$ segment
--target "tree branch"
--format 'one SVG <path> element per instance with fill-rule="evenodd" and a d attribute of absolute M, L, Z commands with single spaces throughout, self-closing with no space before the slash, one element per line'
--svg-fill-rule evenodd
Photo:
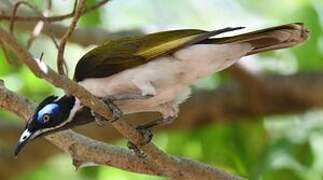
<path fill-rule="evenodd" d="M 58 49 L 57 60 L 57 69 L 59 74 L 63 75 L 65 74 L 64 69 L 65 62 L 64 59 L 64 55 L 65 47 L 67 43 L 68 40 L 74 31 L 76 27 L 77 23 L 81 16 L 81 15 L 85 8 L 85 0 L 80 0 L 78 7 L 77 5 L 74 8 L 73 12 L 75 12 L 71 23 L 68 29 L 65 33 L 62 38 Z M 75 0 L 76 5 L 78 0 Z"/>
<path fill-rule="evenodd" d="M 284 113 L 301 113 L 310 109 L 323 107 L 323 73 L 301 73 L 303 74 L 290 75 L 286 76 L 276 75 L 267 76 L 263 77 L 266 84 L 278 90 L 275 99 L 280 99 L 290 106 L 282 106 L 278 101 L 274 100 L 270 97 L 261 97 L 263 103 L 260 106 L 264 107 L 263 111 L 255 113 L 252 103 L 244 94 L 238 84 L 234 82 L 221 86 L 215 90 L 209 91 L 201 91 L 194 93 L 192 97 L 185 103 L 181 107 L 181 111 L 178 117 L 174 123 L 155 130 L 167 130 L 168 132 L 182 130 L 188 130 L 203 126 L 207 126 L 211 123 L 218 122 L 238 121 L 248 119 L 257 119 L 262 116 L 279 114 Z M 40 165 L 49 157 L 60 152 L 54 151 L 52 147 L 46 144 L 42 141 L 33 142 L 32 146 L 29 146 L 25 149 L 23 158 L 29 158 L 16 161 L 6 157 L 12 156 L 11 150 L 4 147 L 12 147 L 23 126 L 13 125 L 10 122 L 9 126 L 0 125 L 0 136 L 4 146 L 1 150 L 0 163 L 0 179 L 8 179 L 18 173 L 23 173 L 29 169 Z M 121 138 L 119 134 L 110 126 L 98 128 L 96 124 L 94 123 L 76 128 L 78 132 L 95 139 L 107 142 L 113 142 L 117 139 Z M 156 118 L 156 113 L 143 113 L 126 116 L 123 120 L 128 121 L 132 121 L 140 124 L 147 120 Z M 81 121 L 83 120 L 78 118 L 92 118 L 89 114 L 82 114 L 76 119 Z M 15 167 L 17 172 L 10 171 L 5 167 Z M 20 112 L 18 104 L 17 107 L 17 112 Z M 308 93 L 308 89 L 311 89 L 311 93 Z M 10 154 L 3 154 L 7 152 Z"/>
<path fill-rule="evenodd" d="M 24 1 L 18 1 L 17 3 L 13 5 L 13 9 L 11 13 L 10 11 L 11 15 L 12 13 L 11 18 L 9 28 L 11 34 L 14 34 L 14 27 L 16 19 L 16 15 L 18 8 L 22 5 L 24 5 L 28 7 L 38 14 L 41 19 L 41 21 L 35 22 L 35 23 L 32 28 L 33 28 L 33 31 L 34 32 L 36 32 L 35 35 L 32 33 L 30 38 L 29 39 L 27 44 L 27 48 L 29 49 L 36 35 L 40 33 L 45 23 L 48 27 L 49 23 L 46 16 L 45 17 L 41 11 L 40 11 L 34 6 L 28 2 Z M 58 49 L 58 45 L 52 31 L 49 29 L 47 34 L 51 39 L 57 49 Z M 37 28 L 37 27 L 41 27 L 42 28 Z M 36 31 L 34 31 L 35 30 L 36 28 Z"/>
<path fill-rule="evenodd" d="M 47 21 L 50 22 L 61 21 L 70 18 L 74 17 L 74 13 L 75 13 L 74 11 L 65 15 L 63 15 L 47 17 Z M 17 21 L 39 21 L 43 19 L 39 16 L 27 16 L 21 15 L 23 16 L 16 16 L 15 19 Z M 102 6 L 111 0 L 103 0 L 94 5 L 87 7 L 86 8 L 83 12 L 82 15 L 92 11 Z M 1 15 L 0 16 L 0 21 L 2 20 L 6 20 L 10 21 L 11 20 L 11 16 L 9 15 L 3 14 Z"/>
<path fill-rule="evenodd" d="M 20 46 L 12 36 L 2 29 L 0 27 L 0 38 L 17 56 L 22 61 L 28 66 L 37 77 L 47 80 L 54 85 L 63 89 L 67 92 L 75 96 L 84 104 L 104 117 L 108 119 L 110 115 L 110 112 L 104 103 L 99 100 L 90 93 L 76 83 L 63 76 L 60 76 L 42 62 L 36 61 L 31 56 L 24 48 Z M 211 179 L 217 178 L 218 179 L 235 179 L 237 178 L 207 166 L 196 162 L 184 160 L 168 155 L 159 150 L 154 144 L 150 143 L 140 148 L 147 154 L 149 164 L 154 170 L 158 169 L 160 174 L 163 174 L 174 179 L 194 179 L 198 178 Z M 133 143 L 138 144 L 141 138 L 141 134 L 134 128 L 124 121 L 117 121 L 112 123 L 112 124 L 119 132 Z"/>
<path fill-rule="evenodd" d="M 106 41 L 116 39 L 121 37 L 128 36 L 142 35 L 143 33 L 141 30 L 137 29 L 130 30 L 126 30 L 115 32 L 111 32 L 101 28 L 77 28 L 73 33 L 69 39 L 68 41 L 74 43 L 81 45 L 81 46 L 98 45 L 105 43 Z M 67 31 L 68 27 L 58 24 L 50 24 L 46 25 L 45 23 L 42 33 L 48 36 L 52 32 L 55 37 L 58 38 L 62 37 L 66 31 Z M 22 31 L 30 31 L 35 27 L 36 23 L 37 22 L 17 22 L 16 29 Z"/>

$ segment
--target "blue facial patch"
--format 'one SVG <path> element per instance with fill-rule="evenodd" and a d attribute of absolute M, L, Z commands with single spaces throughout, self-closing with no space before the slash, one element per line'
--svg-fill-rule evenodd
<path fill-rule="evenodd" d="M 51 117 L 57 116 L 59 113 L 59 105 L 55 103 L 50 103 L 52 104 L 49 104 L 45 106 L 41 109 L 39 111 L 37 114 L 37 121 L 43 124 L 44 123 L 46 123 L 43 121 L 43 117 L 46 113 L 47 114 Z"/>

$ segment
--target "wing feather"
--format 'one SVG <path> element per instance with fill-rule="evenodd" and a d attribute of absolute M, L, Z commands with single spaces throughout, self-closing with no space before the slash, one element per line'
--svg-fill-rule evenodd
<path fill-rule="evenodd" d="M 90 51 L 83 56 L 78 63 L 75 69 L 74 80 L 79 81 L 88 78 L 94 78 L 107 77 L 119 72 L 144 64 L 160 56 L 169 54 L 187 45 L 194 44 L 207 39 L 215 35 L 234 30 L 241 29 L 241 27 L 236 28 L 228 28 L 212 31 L 207 31 L 190 29 L 186 30 L 178 30 L 161 32 L 142 36 L 123 38 L 116 40 L 109 41 L 106 43 Z"/>

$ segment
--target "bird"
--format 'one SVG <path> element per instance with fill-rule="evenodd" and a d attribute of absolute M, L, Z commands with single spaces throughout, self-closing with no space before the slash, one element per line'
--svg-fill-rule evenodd
<path fill-rule="evenodd" d="M 264 52 L 291 47 L 301 44 L 309 38 L 309 32 L 302 23 L 291 23 L 235 35 L 216 37 L 217 35 L 242 29 L 243 27 L 226 28 L 210 31 L 195 29 L 186 29 L 165 31 L 145 35 L 125 37 L 109 41 L 87 52 L 78 62 L 75 68 L 74 81 L 107 104 L 113 115 L 111 119 L 105 119 L 82 104 L 79 99 L 70 94 L 66 94 L 60 97 L 56 96 L 49 96 L 40 103 L 28 121 L 18 141 L 14 152 L 15 157 L 27 143 L 36 138 L 58 131 L 89 123 L 89 121 L 77 121 L 76 115 L 83 109 L 88 110 L 99 125 L 105 121 L 112 122 L 127 114 L 152 111 L 161 113 L 161 117 L 137 127 L 138 131 L 142 133 L 144 138 L 142 145 L 149 143 L 152 137 L 151 128 L 158 125 L 170 123 L 176 118 L 179 111 L 179 105 L 191 96 L 190 86 L 196 81 L 204 77 L 210 76 L 214 73 L 225 69 L 237 62 L 242 57 Z"/>

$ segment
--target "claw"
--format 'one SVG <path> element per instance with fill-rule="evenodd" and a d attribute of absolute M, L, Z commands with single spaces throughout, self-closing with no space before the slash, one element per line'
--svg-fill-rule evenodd
<path fill-rule="evenodd" d="M 103 126 L 104 125 L 108 122 L 110 123 L 115 121 L 119 119 L 123 114 L 121 110 L 113 103 L 111 99 L 105 98 L 103 100 L 106 105 L 107 103 L 107 105 L 112 113 L 112 117 L 111 119 L 107 119 L 103 117 L 99 114 L 91 110 L 91 113 L 95 120 L 97 125 L 99 126 Z"/>
<path fill-rule="evenodd" d="M 99 114 L 91 110 L 91 114 L 94 118 L 96 123 L 99 127 L 101 127 L 105 125 L 106 125 L 107 121 L 106 119 Z"/>
<path fill-rule="evenodd" d="M 135 99 L 147 99 L 152 97 L 152 95 L 145 95 L 145 96 L 137 94 L 122 94 L 124 95 L 107 96 L 102 98 L 102 99 L 109 108 L 111 110 L 112 114 L 112 119 L 109 119 L 109 122 L 113 122 L 119 119 L 123 116 L 123 112 L 120 109 L 114 102 L 115 101 L 119 101 Z"/>
<path fill-rule="evenodd" d="M 138 132 L 142 135 L 142 138 L 140 142 L 139 141 L 139 146 L 143 146 L 151 142 L 153 135 L 150 129 L 145 127 L 140 126 L 136 128 Z M 127 145 L 130 150 L 134 151 L 134 152 L 138 157 L 142 158 L 146 158 L 146 156 L 138 147 L 138 146 L 133 143 L 129 141 L 128 141 Z"/>
<path fill-rule="evenodd" d="M 112 113 L 112 118 L 110 119 L 106 119 L 100 115 L 95 112 L 91 111 L 92 116 L 94 117 L 96 122 L 98 126 L 102 126 L 106 124 L 106 122 L 112 123 L 113 122 L 119 119 L 123 116 L 123 112 L 121 110 L 114 102 L 115 101 L 119 101 L 135 99 L 147 99 L 153 97 L 153 95 L 149 95 L 131 94 L 121 94 L 123 95 L 107 96 L 103 97 L 102 100 L 109 108 Z M 150 139 L 151 141 L 151 138 Z"/>
<path fill-rule="evenodd" d="M 97 125 L 97 126 L 102 127 L 107 124 L 107 121 L 105 120 L 100 119 L 96 117 L 95 116 L 95 121 Z"/>
<path fill-rule="evenodd" d="M 123 116 L 123 112 L 116 106 L 114 107 L 109 108 L 112 110 L 112 119 L 108 121 L 112 122 L 119 119 Z"/>
<path fill-rule="evenodd" d="M 128 140 L 127 147 L 135 153 L 138 157 L 142 158 L 146 158 L 147 157 L 145 153 L 138 148 L 135 144 L 129 141 Z"/>
<path fill-rule="evenodd" d="M 111 99 L 114 99 L 109 97 L 104 97 L 103 100 L 107 106 L 108 106 L 112 113 L 112 118 L 107 120 L 109 121 L 107 122 L 111 122 L 110 123 L 115 121 L 119 119 L 123 116 L 123 112 L 119 109 L 117 105 L 115 105 L 113 101 L 115 101 Z"/>
<path fill-rule="evenodd" d="M 142 127 L 144 126 L 140 126 L 136 128 L 138 132 L 142 135 L 143 139 L 142 137 L 140 144 L 138 145 L 143 146 L 151 142 L 153 136 L 152 132 L 150 128 Z"/>

